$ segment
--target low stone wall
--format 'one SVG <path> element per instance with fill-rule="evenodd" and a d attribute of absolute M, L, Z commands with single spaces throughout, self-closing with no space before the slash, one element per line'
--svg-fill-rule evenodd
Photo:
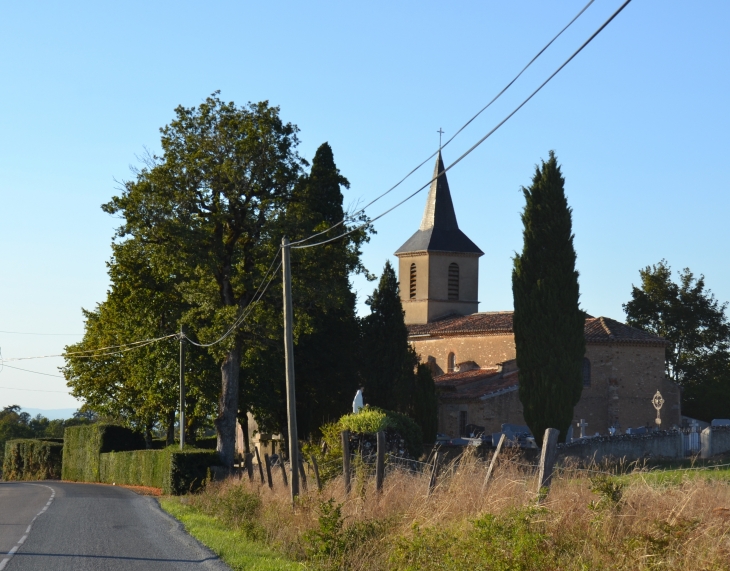
<path fill-rule="evenodd" d="M 711 426 L 704 429 L 701 434 L 701 458 L 709 458 L 716 455 L 730 452 L 730 426 Z"/>
<path fill-rule="evenodd" d="M 648 458 L 683 458 L 683 448 L 682 433 L 675 431 L 658 431 L 640 435 L 634 435 L 602 436 L 582 439 L 569 443 L 558 445 L 558 458 L 575 458 L 583 460 L 594 460 L 598 462 L 607 459 L 633 461 Z"/>

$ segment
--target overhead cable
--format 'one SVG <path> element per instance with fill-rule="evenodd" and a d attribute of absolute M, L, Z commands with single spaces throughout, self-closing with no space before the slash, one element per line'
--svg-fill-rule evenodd
<path fill-rule="evenodd" d="M 545 86 L 601 32 L 632 0 L 627 0 L 575 51 L 575 52 L 535 90 L 525 99 L 510 113 L 491 130 L 452 163 L 427 183 L 398 203 L 367 222 L 337 236 L 317 243 L 293 246 L 293 249 L 303 249 L 323 245 L 365 228 L 403 204 L 418 194 L 424 189 L 430 186 L 432 182 L 442 176 L 461 161 L 472 152 L 503 125 L 513 116 Z"/>
<path fill-rule="evenodd" d="M 16 367 L 8 365 L 3 362 L 2 361 L 0 369 L 5 367 L 17 370 L 35 374 L 53 377 L 60 378 L 66 378 L 62 375 L 57 375 L 39 372 Z"/>
<path fill-rule="evenodd" d="M 199 343 L 192 340 L 183 334 L 184 338 L 193 345 L 198 347 L 205 348 L 213 346 L 221 342 L 229 336 L 245 319 L 253 309 L 254 305 L 261 299 L 276 275 L 276 273 L 281 265 L 281 261 L 278 255 L 281 250 L 280 246 L 259 285 L 256 291 L 249 302 L 244 308 L 241 314 L 231 326 L 228 331 L 216 340 L 210 343 Z M 279 258 L 279 263 L 272 273 L 271 271 L 274 263 Z M 271 272 L 271 276 L 263 289 L 260 289 Z"/>
<path fill-rule="evenodd" d="M 505 93 L 534 62 L 580 17 L 595 0 L 590 0 L 587 4 L 533 57 L 511 81 L 490 101 L 457 130 L 444 144 L 439 146 L 439 150 L 443 149 L 451 142 L 471 123 Z M 302 243 L 326 233 L 363 213 L 370 206 L 394 190 L 413 174 L 434 157 L 438 151 L 435 151 L 413 169 L 394 185 L 386 191 L 379 195 L 359 210 L 345 217 L 340 221 L 324 230 L 297 241 L 291 242 L 290 245 L 294 245 Z"/>

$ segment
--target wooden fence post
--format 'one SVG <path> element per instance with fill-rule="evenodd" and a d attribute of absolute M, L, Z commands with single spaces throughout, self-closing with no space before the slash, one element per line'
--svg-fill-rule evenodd
<path fill-rule="evenodd" d="M 321 493 L 322 487 L 316 458 L 313 454 L 311 457 L 315 478 L 318 491 L 320 491 Z"/>
<path fill-rule="evenodd" d="M 253 482 L 254 477 L 253 474 L 253 463 L 252 465 L 253 454 L 249 453 L 248 452 L 245 456 L 245 465 L 248 475 L 250 482 Z"/>
<path fill-rule="evenodd" d="M 288 481 L 285 464 L 282 457 L 280 455 L 279 459 L 279 463 L 281 470 L 284 486 L 288 488 Z"/>
<path fill-rule="evenodd" d="M 547 428 L 544 434 L 539 467 L 539 472 L 537 493 L 539 497 L 543 494 L 543 488 L 549 489 L 553 472 L 556 456 L 557 449 L 556 449 L 559 432 L 559 430 L 552 428 Z"/>
<path fill-rule="evenodd" d="M 264 455 L 267 478 L 269 488 L 271 489 L 273 488 L 273 484 L 271 471 L 271 467 L 270 458 L 269 456 L 266 452 Z"/>
<path fill-rule="evenodd" d="M 439 457 L 440 455 L 438 449 L 434 456 L 433 467 L 429 483 L 428 494 L 430 496 L 434 489 L 436 485 L 438 476 L 439 464 Z"/>
<path fill-rule="evenodd" d="M 376 468 L 376 489 L 378 492 L 382 492 L 384 477 L 385 446 L 386 448 L 385 439 L 385 435 L 384 431 L 379 431 L 377 434 L 377 445 Z"/>
<path fill-rule="evenodd" d="M 345 493 L 349 494 L 351 490 L 350 471 L 350 456 L 349 437 L 350 435 L 349 430 L 343 430 L 341 434 L 343 457 L 343 473 Z"/>
<path fill-rule="evenodd" d="M 254 447 L 256 457 L 260 474 L 261 484 L 264 484 L 264 477 L 263 468 L 259 452 L 258 447 Z"/>
<path fill-rule="evenodd" d="M 302 486 L 305 492 L 307 489 L 307 480 L 303 462 L 302 456 L 303 455 L 299 454 L 299 472 L 301 477 L 302 485 Z"/>
<path fill-rule="evenodd" d="M 506 436 L 503 432 L 500 438 L 497 446 L 490 462 L 485 479 L 483 486 L 483 492 L 486 490 L 488 485 L 499 455 L 505 440 Z"/>

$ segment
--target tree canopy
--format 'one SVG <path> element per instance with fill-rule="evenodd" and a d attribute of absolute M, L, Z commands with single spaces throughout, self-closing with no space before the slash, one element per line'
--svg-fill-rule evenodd
<path fill-rule="evenodd" d="M 579 292 L 578 273 L 575 268 L 576 256 L 573 244 L 572 211 L 568 205 L 564 190 L 564 180 L 554 152 L 550 151 L 548 162 L 542 161 L 541 167 L 536 167 L 531 187 L 522 189 L 526 203 L 521 217 L 524 227 L 522 253 L 515 255 L 512 279 L 514 303 L 514 329 L 517 365 L 519 369 L 519 396 L 523 406 L 525 420 L 540 446 L 545 430 L 550 427 L 560 430 L 559 440 L 564 442 L 573 417 L 573 410 L 580 398 L 582 390 L 581 366 L 585 353 L 584 314 L 579 307 Z"/>
<path fill-rule="evenodd" d="M 630 300 L 623 305 L 628 324 L 663 337 L 668 341 L 665 358 L 667 376 L 682 387 L 682 405 L 684 414 L 707 421 L 717 418 L 730 418 L 730 324 L 725 313 L 728 303 L 720 303 L 705 286 L 704 275 L 697 277 L 687 268 L 679 272 L 677 281 L 672 280 L 672 270 L 666 260 L 662 260 L 657 264 L 639 270 L 641 280 L 640 287 L 633 286 Z"/>

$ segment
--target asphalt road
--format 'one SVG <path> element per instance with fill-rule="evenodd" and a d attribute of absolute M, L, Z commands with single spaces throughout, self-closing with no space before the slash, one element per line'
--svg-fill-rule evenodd
<path fill-rule="evenodd" d="M 230 569 L 210 551 L 185 532 L 180 523 L 162 511 L 154 498 L 141 496 L 121 487 L 53 482 L 9 482 L 0 484 L 0 571 L 12 571 L 169 570 L 221 571 Z"/>

